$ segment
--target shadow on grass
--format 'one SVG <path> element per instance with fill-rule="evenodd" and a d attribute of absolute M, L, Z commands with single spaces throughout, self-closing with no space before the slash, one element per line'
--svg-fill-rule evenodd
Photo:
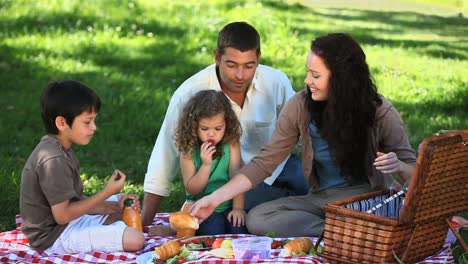
<path fill-rule="evenodd" d="M 9 129 L 0 138 L 2 167 L 6 169 L 0 173 L 0 184 L 19 180 L 24 163 L 44 132 L 39 114 L 39 96 L 49 80 L 70 78 L 79 80 L 96 90 L 104 103 L 97 120 L 99 130 L 90 145 L 74 148 L 82 166 L 82 171 L 90 175 L 109 175 L 114 168 L 120 168 L 126 173 L 130 182 L 142 184 L 148 160 L 172 93 L 184 80 L 206 66 L 193 57 L 201 46 L 215 47 L 216 32 L 208 32 L 209 36 L 203 35 L 195 45 L 185 45 L 192 41 L 190 32 L 191 28 L 158 23 L 138 8 L 127 10 L 120 16 L 105 17 L 89 14 L 83 15 L 78 8 L 65 12 L 27 14 L 14 19 L 0 18 L 0 36 L 27 36 L 33 33 L 49 34 L 58 36 L 77 33 L 93 34 L 88 27 L 96 31 L 109 27 L 121 37 L 136 38 L 139 30 L 153 33 L 155 41 L 144 47 L 139 47 L 136 55 L 126 47 L 113 43 L 96 45 L 91 41 L 65 55 L 63 50 L 42 49 L 32 43 L 29 47 L 17 48 L 0 43 L 0 77 L 2 81 L 0 92 L 0 127 Z M 467 49 L 455 42 L 439 41 L 418 41 L 409 39 L 395 40 L 400 35 L 423 29 L 441 36 L 450 36 L 462 39 L 466 34 L 467 20 L 463 18 L 448 18 L 405 12 L 362 11 L 349 9 L 315 9 L 297 5 L 287 5 L 277 1 L 265 1 L 264 5 L 293 20 L 291 30 L 312 38 L 327 32 L 314 28 L 314 21 L 335 21 L 343 23 L 375 21 L 377 25 L 373 28 L 338 26 L 336 31 L 347 31 L 356 37 L 362 44 L 414 48 L 416 52 L 428 56 L 466 60 Z M 403 102 L 393 102 L 400 112 L 413 113 L 403 118 L 411 118 L 412 126 L 426 126 L 435 131 L 443 128 L 433 127 L 427 120 L 431 119 L 430 113 L 437 113 L 443 116 L 453 116 L 461 127 L 468 127 L 464 112 L 459 109 L 468 109 L 463 101 L 445 101 L 435 100 L 418 104 L 410 104 Z M 96 70 L 68 72 L 59 68 L 50 68 L 34 59 L 40 54 L 46 58 L 91 62 Z M 237 1 L 229 1 L 219 5 L 227 10 L 236 8 Z M 174 187 L 180 200 L 183 195 L 180 179 Z M 265 58 L 263 64 L 272 65 L 273 59 Z M 17 192 L 17 186 L 8 193 L 13 198 Z M 176 208 L 167 198 L 168 204 L 163 209 Z M 382 33 L 396 37 L 392 39 L 379 37 Z M 2 2 L 0 8 L 7 7 L 10 2 Z M 454 98 L 465 98 L 465 94 L 459 93 Z M 412 138 L 413 146 L 422 139 Z M 14 226 L 14 216 L 8 217 Z M 304 75 L 292 77 L 303 80 Z M 101 2 L 104 8 L 106 2 Z M 291 13 L 297 14 L 291 18 Z"/>
<path fill-rule="evenodd" d="M 457 90 L 445 95 L 445 98 L 434 98 L 416 103 L 410 103 L 403 101 L 392 100 L 392 103 L 401 114 L 404 121 L 407 126 L 412 147 L 417 150 L 419 143 L 426 137 L 432 136 L 438 131 L 447 129 L 462 130 L 468 128 L 468 121 L 466 118 L 466 109 L 468 109 L 468 102 L 466 99 L 466 95 L 468 92 L 468 87 L 464 89 Z M 421 135 L 416 135 L 410 132 L 413 131 L 421 131 Z"/>
<path fill-rule="evenodd" d="M 264 5 L 268 6 L 279 11 L 283 11 L 298 14 L 293 19 L 297 20 L 291 25 L 304 25 L 300 27 L 291 27 L 300 34 L 309 35 L 313 38 L 319 35 L 329 33 L 327 32 L 319 32 L 313 29 L 314 21 L 325 21 L 329 20 L 333 25 L 337 24 L 335 32 L 340 31 L 349 33 L 358 40 L 361 44 L 368 45 L 376 45 L 392 47 L 412 48 L 419 54 L 439 58 L 447 58 L 464 60 L 468 58 L 468 49 L 460 45 L 460 41 L 467 41 L 468 19 L 461 16 L 445 17 L 433 15 L 426 15 L 413 12 L 379 11 L 348 9 L 350 8 L 323 8 L 315 9 L 311 7 L 298 4 L 290 5 L 277 1 L 265 1 Z M 453 37 L 458 39 L 449 41 L 443 40 L 414 40 L 410 39 L 411 33 L 416 32 L 426 31 L 430 34 L 435 34 L 441 37 Z M 394 36 L 392 39 L 379 37 L 383 34 Z M 366 23 L 374 23 L 372 28 L 366 27 Z M 403 34 L 406 34 L 406 39 L 399 39 Z M 352 24 L 349 26 L 342 26 L 338 23 L 347 24 Z"/>
<path fill-rule="evenodd" d="M 169 100 L 174 90 L 188 77 L 206 66 L 192 59 L 193 55 L 196 51 L 188 48 L 179 48 L 177 42 L 181 45 L 190 38 L 184 29 L 163 27 L 156 23 L 146 23 L 145 27 L 152 31 L 159 41 L 140 49 L 143 56 L 133 57 L 117 52 L 121 48 L 111 43 L 99 47 L 93 44 L 83 45 L 69 54 L 63 55 L 63 51 L 41 49 L 33 45 L 26 48 L 17 49 L 4 45 L 0 46 L 0 64 L 8 70 L 0 74 L 6 85 L 0 91 L 3 103 L 1 108 L 12 113 L 12 115 L 1 115 L 0 124 L 10 124 L 18 133 L 8 133 L 9 138 L 1 138 L 0 143 L 8 149 L 6 159 L 15 164 L 16 168 L 22 168 L 26 159 L 43 134 L 38 105 L 40 94 L 50 80 L 63 79 L 76 79 L 92 87 L 100 96 L 103 102 L 103 106 L 97 121 L 99 129 L 94 139 L 88 146 L 75 148 L 78 157 L 92 157 L 92 161 L 82 162 L 89 165 L 82 168 L 89 174 L 103 174 L 94 164 L 109 164 L 109 172 L 115 167 L 127 168 L 125 172 L 132 176 L 134 182 L 143 182 L 147 162 L 157 134 L 162 123 Z M 69 72 L 51 69 L 31 58 L 39 54 L 50 59 L 66 57 L 71 60 L 90 62 L 100 70 L 95 71 Z M 54 26 L 56 30 L 67 31 L 72 21 L 80 20 L 84 23 L 109 23 L 109 20 L 101 20 L 97 17 L 85 17 L 72 14 L 65 15 L 43 14 L 41 24 Z M 23 29 L 35 24 L 35 19 L 25 17 L 5 23 L 12 26 L 8 34 L 24 34 Z M 31 146 L 26 148 L 18 148 L 18 145 Z M 24 95 L 18 99 L 18 94 Z"/>

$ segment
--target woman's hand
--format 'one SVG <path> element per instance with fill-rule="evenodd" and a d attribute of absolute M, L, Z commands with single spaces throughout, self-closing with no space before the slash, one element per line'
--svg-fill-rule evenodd
<path fill-rule="evenodd" d="M 219 204 L 219 203 L 215 197 L 211 194 L 202 198 L 194 203 L 190 209 L 190 215 L 194 216 L 195 217 L 199 220 L 199 223 L 201 223 L 212 214 L 215 209 Z"/>
<path fill-rule="evenodd" d="M 400 173 L 401 169 L 400 161 L 397 156 L 394 152 L 385 153 L 387 154 L 381 152 L 377 152 L 377 157 L 375 160 L 374 164 L 375 168 L 385 174 Z"/>
<path fill-rule="evenodd" d="M 200 148 L 200 157 L 202 161 L 203 164 L 211 166 L 213 160 L 212 157 L 213 155 L 216 151 L 216 146 L 211 144 L 211 142 L 207 141 L 202 144 Z"/>
<path fill-rule="evenodd" d="M 245 225 L 245 221 L 246 215 L 245 211 L 243 209 L 237 208 L 239 209 L 232 209 L 231 213 L 230 211 L 227 217 L 229 222 L 231 222 L 234 227 L 238 227 L 243 226 Z"/>

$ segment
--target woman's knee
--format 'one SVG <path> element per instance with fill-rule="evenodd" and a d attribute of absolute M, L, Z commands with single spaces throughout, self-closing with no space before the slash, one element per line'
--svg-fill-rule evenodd
<path fill-rule="evenodd" d="M 123 247 L 124 251 L 137 251 L 143 248 L 145 241 L 145 239 L 143 233 L 137 229 L 132 227 L 128 227 L 124 229 L 123 240 Z"/>

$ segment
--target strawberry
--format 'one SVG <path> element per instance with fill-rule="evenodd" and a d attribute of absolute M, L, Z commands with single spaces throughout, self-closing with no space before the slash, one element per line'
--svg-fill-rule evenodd
<path fill-rule="evenodd" d="M 212 247 L 213 244 L 215 240 L 214 238 L 207 238 L 203 240 L 203 243 L 205 247 Z"/>
<path fill-rule="evenodd" d="M 271 247 L 272 249 L 276 249 L 282 247 L 283 247 L 284 243 L 283 245 L 283 242 L 279 241 L 275 241 L 275 240 L 271 243 Z"/>

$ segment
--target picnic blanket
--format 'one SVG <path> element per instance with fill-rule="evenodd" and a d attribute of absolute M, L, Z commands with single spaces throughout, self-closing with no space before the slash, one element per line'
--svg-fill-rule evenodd
<path fill-rule="evenodd" d="M 137 257 L 144 253 L 153 251 L 155 247 L 176 238 L 172 236 L 160 236 L 150 237 L 147 233 L 148 227 L 145 227 L 145 245 L 143 249 L 135 253 L 122 252 L 112 253 L 96 252 L 65 255 L 48 254 L 42 251 L 37 251 L 30 248 L 26 237 L 21 231 L 21 218 L 18 214 L 16 217 L 16 229 L 11 231 L 0 233 L 0 263 L 36 263 L 45 264 L 60 263 L 64 264 L 75 263 L 137 263 Z M 272 258 L 268 259 L 255 261 L 257 263 L 281 263 L 302 264 L 313 263 L 311 264 L 325 263 L 329 263 L 317 256 L 306 256 L 283 258 L 278 258 L 279 248 L 272 251 Z M 419 263 L 454 263 L 454 259 L 450 253 L 450 245 L 454 242 L 452 236 L 448 236 L 445 244 L 442 250 L 435 255 L 427 258 Z M 246 260 L 224 259 L 209 254 L 205 254 L 198 260 L 187 263 L 212 264 L 240 264 L 251 262 Z M 169 213 L 158 213 L 154 220 L 153 225 L 168 225 Z M 218 235 L 225 238 L 251 236 L 250 235 Z M 315 242 L 317 238 L 312 238 Z"/>

